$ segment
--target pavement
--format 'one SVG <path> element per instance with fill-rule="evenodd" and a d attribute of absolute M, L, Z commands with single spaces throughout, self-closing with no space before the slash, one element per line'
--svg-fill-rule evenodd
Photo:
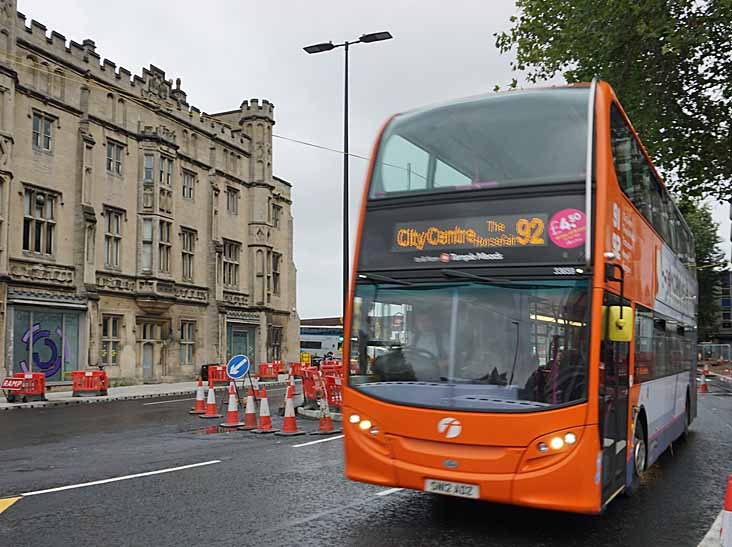
<path fill-rule="evenodd" d="M 195 399 L 195 394 L 197 387 L 197 382 L 177 382 L 179 383 L 147 384 L 108 388 L 108 396 L 90 397 L 73 397 L 72 391 L 51 391 L 46 394 L 47 401 L 33 401 L 25 403 L 8 403 L 4 397 L 0 401 L 0 410 L 6 410 L 40 408 L 81 404 L 95 404 L 116 401 L 189 395 Z M 287 386 L 285 381 L 273 381 L 271 382 L 260 382 L 261 385 L 266 385 L 267 389 Z M 216 390 L 223 390 L 228 389 L 228 385 L 216 386 Z M 301 385 L 301 380 L 295 379 L 296 386 Z"/>
<path fill-rule="evenodd" d="M 420 546 L 475 545 L 546 546 L 698 546 L 720 513 L 727 473 L 732 470 L 732 386 L 712 378 L 709 394 L 699 396 L 699 414 L 688 442 L 678 443 L 650 469 L 635 496 L 615 499 L 601 516 L 574 515 L 458 499 L 435 498 L 422 492 L 381 487 L 351 482 L 343 478 L 342 437 L 256 435 L 242 431 L 222 432 L 213 424 L 187 414 L 191 400 L 173 397 L 47 408 L 0 414 L 0 535 L 0 544 L 17 546 L 106 545 L 215 545 Z M 285 389 L 270 390 L 272 409 L 280 405 Z M 299 419 L 300 428 L 316 430 L 316 420 Z M 282 420 L 274 416 L 275 428 Z"/>

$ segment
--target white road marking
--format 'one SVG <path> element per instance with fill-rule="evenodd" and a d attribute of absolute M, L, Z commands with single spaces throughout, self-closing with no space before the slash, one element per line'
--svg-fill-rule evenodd
<path fill-rule="evenodd" d="M 722 520 L 723 512 L 720 513 L 712 525 L 712 526 L 706 535 L 698 545 L 698 547 L 718 547 L 720 544 L 720 533 L 722 526 Z"/>
<path fill-rule="evenodd" d="M 178 399 L 162 401 L 146 403 L 143 403 L 143 406 L 156 405 L 162 404 L 173 403 L 183 401 L 187 401 L 196 400 L 196 398 L 184 398 L 182 399 Z"/>
<path fill-rule="evenodd" d="M 339 439 L 344 437 L 344 435 L 335 435 L 337 436 L 330 437 L 323 439 L 317 440 L 295 445 L 293 445 L 294 448 L 307 446 L 331 441 Z"/>
<path fill-rule="evenodd" d="M 381 491 L 375 494 L 377 496 L 386 496 L 403 490 L 403 488 L 392 488 L 382 491 Z"/>
<path fill-rule="evenodd" d="M 19 494 L 24 497 L 57 492 L 68 490 L 99 485 L 131 479 L 161 474 L 169 473 L 182 470 L 210 465 L 214 464 L 221 463 L 221 460 L 212 460 L 204 462 L 171 468 L 112 478 L 89 482 L 30 492 Z"/>

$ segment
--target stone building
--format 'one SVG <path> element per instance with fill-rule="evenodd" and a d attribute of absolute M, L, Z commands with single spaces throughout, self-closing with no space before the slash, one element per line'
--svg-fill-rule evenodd
<path fill-rule="evenodd" d="M 162 381 L 194 377 L 201 363 L 222 363 L 232 354 L 247 353 L 254 363 L 275 359 L 298 360 L 299 336 L 292 243 L 291 185 L 272 174 L 273 105 L 267 101 L 245 100 L 238 109 L 209 115 L 189 104 L 180 80 L 167 80 L 165 72 L 151 65 L 138 76 L 99 55 L 92 40 L 76 43 L 17 12 L 15 0 L 0 0 L 0 291 L 2 316 L 0 376 L 28 369 L 45 372 L 48 382 L 68 381 L 72 370 L 103 365 L 112 379 Z"/>

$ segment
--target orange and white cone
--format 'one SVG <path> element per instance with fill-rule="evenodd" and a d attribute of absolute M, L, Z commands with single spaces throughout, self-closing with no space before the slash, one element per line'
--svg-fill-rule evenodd
<path fill-rule="evenodd" d="M 722 526 L 720 536 L 720 543 L 722 547 L 732 547 L 732 474 L 729 474 L 727 482 L 727 486 L 725 500 L 722 515 Z"/>
<path fill-rule="evenodd" d="M 228 428 L 237 428 L 244 425 L 244 423 L 239 421 L 238 399 L 235 388 L 234 382 L 230 382 L 229 391 L 228 409 L 227 412 L 226 421 L 220 424 L 221 427 Z"/>
<path fill-rule="evenodd" d="M 253 388 L 250 386 L 248 389 L 248 393 L 246 401 L 244 420 L 244 425 L 238 429 L 249 431 L 257 429 L 257 424 L 256 407 Z"/>
<path fill-rule="evenodd" d="M 215 397 L 215 393 L 213 380 L 209 379 L 208 395 L 206 407 L 206 410 L 204 414 L 199 415 L 200 418 L 206 419 L 221 418 L 222 416 L 217 413 L 217 407 Z"/>
<path fill-rule="evenodd" d="M 320 409 L 319 430 L 311 433 L 312 435 L 327 435 L 341 433 L 342 429 L 336 429 L 334 426 L 327 399 L 327 395 L 323 389 L 319 389 L 317 392 L 318 400 L 318 404 Z M 321 386 L 325 385 L 321 378 Z"/>
<path fill-rule="evenodd" d="M 266 391 L 266 387 L 262 387 L 261 391 L 262 395 L 260 402 L 260 409 L 259 420 L 257 429 L 252 431 L 254 433 L 261 434 L 274 433 L 276 430 L 272 428 L 272 424 L 269 406 Z"/>
<path fill-rule="evenodd" d="M 700 381 L 700 393 L 707 393 L 709 392 L 707 382 L 706 376 L 702 376 L 701 380 Z"/>
<path fill-rule="evenodd" d="M 288 387 L 285 403 L 285 408 L 283 425 L 281 431 L 275 433 L 275 435 L 288 436 L 302 435 L 306 432 L 297 429 L 296 417 L 292 398 L 294 390 L 292 387 Z"/>
<path fill-rule="evenodd" d="M 196 415 L 205 414 L 205 399 L 202 379 L 199 375 L 196 396 L 195 406 L 190 410 L 189 414 Z"/>

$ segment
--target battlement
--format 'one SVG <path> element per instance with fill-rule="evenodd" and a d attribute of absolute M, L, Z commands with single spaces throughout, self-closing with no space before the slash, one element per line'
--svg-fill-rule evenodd
<path fill-rule="evenodd" d="M 110 86 L 111 93 L 116 89 L 123 93 L 136 96 L 159 105 L 163 109 L 186 123 L 196 126 L 203 132 L 214 134 L 217 138 L 228 140 L 236 146 L 246 146 L 248 138 L 237 128 L 232 128 L 229 124 L 214 119 L 196 107 L 188 104 L 187 94 L 181 87 L 181 79 L 168 79 L 164 70 L 150 64 L 148 68 L 143 67 L 141 74 L 134 74 L 128 69 L 100 56 L 93 39 L 85 39 L 80 43 L 67 39 L 64 35 L 54 30 L 49 33 L 45 25 L 33 19 L 28 25 L 25 14 L 17 11 L 16 28 L 18 39 L 30 45 L 28 56 L 36 56 L 34 49 L 38 51 L 37 57 L 47 56 L 49 61 L 56 61 L 63 68 L 71 68 L 78 73 L 90 76 Z M 242 115 L 246 104 L 247 116 L 272 117 L 273 105 L 266 100 L 260 105 L 258 99 L 253 99 L 250 106 L 246 100 L 242 105 Z"/>
<path fill-rule="evenodd" d="M 268 100 L 262 100 L 261 105 L 258 98 L 255 98 L 243 101 L 240 106 L 242 121 L 246 120 L 248 118 L 255 118 L 266 119 L 274 123 L 274 105 Z"/>

